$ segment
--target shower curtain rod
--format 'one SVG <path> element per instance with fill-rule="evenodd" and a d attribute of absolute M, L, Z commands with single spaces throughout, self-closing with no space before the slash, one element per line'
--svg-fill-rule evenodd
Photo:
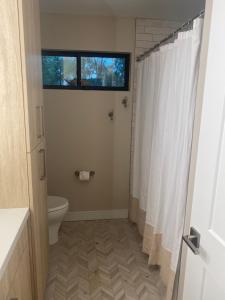
<path fill-rule="evenodd" d="M 203 17 L 205 13 L 205 10 L 202 10 L 198 15 L 184 23 L 184 24 L 175 31 L 170 34 L 165 38 L 158 43 L 153 47 L 146 51 L 144 53 L 137 57 L 136 61 L 138 61 L 138 62 L 143 60 L 147 57 L 154 51 L 160 47 L 162 45 L 167 42 L 171 39 L 175 37 L 177 33 L 181 32 L 182 31 L 187 27 L 192 24 L 195 20 L 196 19 L 200 17 Z"/>

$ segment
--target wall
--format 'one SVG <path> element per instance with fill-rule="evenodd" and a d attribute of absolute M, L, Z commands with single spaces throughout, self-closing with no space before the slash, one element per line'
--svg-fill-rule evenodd
<path fill-rule="evenodd" d="M 175 30 L 180 27 L 181 23 L 177 22 L 159 20 L 145 19 L 140 18 L 136 19 L 136 34 L 135 55 L 137 56 L 141 54 L 145 51 L 154 46 L 160 41 L 166 37 Z"/>
<path fill-rule="evenodd" d="M 45 111 L 47 143 L 48 194 L 62 195 L 70 200 L 70 211 L 89 211 L 119 209 L 127 209 L 129 197 L 130 138 L 131 127 L 132 95 L 133 81 L 131 77 L 130 85 L 132 89 L 128 92 L 51 90 L 44 90 Z M 42 48 L 61 49 L 129 52 L 133 55 L 130 57 L 134 60 L 135 35 L 135 19 L 125 18 L 71 16 L 52 14 L 44 14 L 41 19 L 42 35 Z M 92 169 L 96 171 L 96 176 L 88 183 L 80 183 L 73 174 L 76 169 Z M 129 106 L 127 110 L 120 104 L 124 96 L 128 96 Z M 113 122 L 109 120 L 107 113 L 113 109 L 116 117 Z"/>

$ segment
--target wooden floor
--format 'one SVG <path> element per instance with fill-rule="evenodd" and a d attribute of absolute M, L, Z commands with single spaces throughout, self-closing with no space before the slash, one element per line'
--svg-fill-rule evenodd
<path fill-rule="evenodd" d="M 141 239 L 137 231 L 136 226 L 131 224 L 126 220 L 105 220 L 103 221 L 93 221 L 67 222 L 63 223 L 60 233 L 59 243 L 51 247 L 50 254 L 50 266 L 48 282 L 48 286 L 46 294 L 46 300 L 114 300 L 138 300 L 160 300 L 160 290 L 162 294 L 162 288 L 159 288 L 159 275 L 157 270 L 150 270 L 147 263 L 148 257 L 141 252 Z"/>

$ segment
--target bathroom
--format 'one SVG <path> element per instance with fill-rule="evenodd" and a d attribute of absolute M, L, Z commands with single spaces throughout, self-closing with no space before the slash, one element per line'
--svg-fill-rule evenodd
<path fill-rule="evenodd" d="M 0 300 L 120 300 L 225 300 L 224 278 L 225 274 L 225 258 L 224 183 L 225 148 L 224 144 L 225 40 L 221 38 L 225 27 L 225 0 L 122 0 L 118 1 L 102 0 L 1 0 L 0 5 L 0 139 Z"/>

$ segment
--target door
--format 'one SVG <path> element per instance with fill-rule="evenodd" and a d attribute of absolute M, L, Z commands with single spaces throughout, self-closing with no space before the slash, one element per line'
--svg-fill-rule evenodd
<path fill-rule="evenodd" d="M 48 235 L 47 212 L 47 197 L 46 178 L 45 155 L 45 147 L 44 142 L 37 147 L 28 155 L 29 169 L 30 200 L 32 236 L 32 244 L 35 278 L 36 295 L 38 300 L 42 300 L 44 295 L 45 288 L 47 279 L 48 261 Z"/>
<path fill-rule="evenodd" d="M 194 254 L 190 248 L 183 242 L 183 262 L 186 254 L 186 268 L 182 268 L 181 276 L 184 270 L 184 281 L 182 289 L 182 281 L 180 281 L 180 286 L 179 297 L 183 300 L 225 300 L 225 219 L 224 215 L 225 209 L 225 39 L 221 38 L 225 33 L 225 0 L 207 0 L 204 30 L 203 35 L 203 41 L 198 89 L 197 107 L 196 112 L 198 113 L 201 105 L 201 114 L 200 121 L 196 117 L 195 132 L 189 190 L 189 199 L 192 199 L 192 204 L 190 220 L 190 225 L 200 233 L 200 248 L 197 247 L 197 239 L 193 236 L 189 236 L 187 241 L 196 253 Z"/>

